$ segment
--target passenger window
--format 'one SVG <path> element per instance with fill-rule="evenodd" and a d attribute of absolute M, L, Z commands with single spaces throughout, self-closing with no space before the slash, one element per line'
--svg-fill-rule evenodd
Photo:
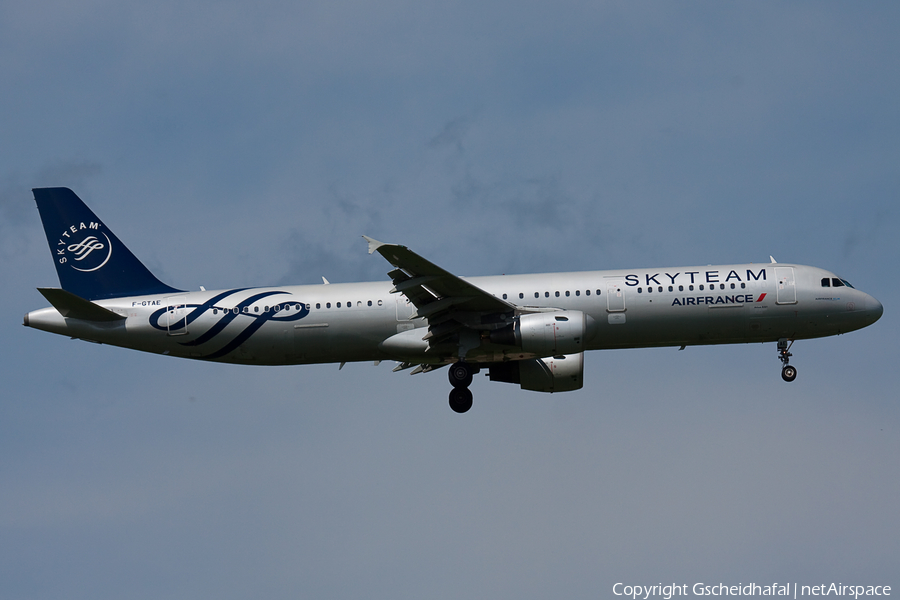
<path fill-rule="evenodd" d="M 638 293 L 642 293 L 642 288 L 640 287 L 638 287 L 637 291 Z"/>
<path fill-rule="evenodd" d="M 648 286 L 648 293 L 652 293 L 653 289 L 652 287 Z"/>
<path fill-rule="evenodd" d="M 535 292 L 534 295 L 535 298 L 539 298 L 539 293 L 537 292 Z"/>
<path fill-rule="evenodd" d="M 373 304 L 371 300 L 367 301 L 367 306 L 371 307 Z"/>
<path fill-rule="evenodd" d="M 257 306 L 254 307 L 254 312 L 259 312 L 259 307 Z"/>
<path fill-rule="evenodd" d="M 213 314 L 216 315 L 218 314 L 218 311 L 215 307 L 213 310 Z"/>
<path fill-rule="evenodd" d="M 565 292 L 565 296 L 568 297 L 570 296 L 570 292 L 568 290 Z"/>
<path fill-rule="evenodd" d="M 507 299 L 507 295 L 505 292 L 502 296 L 502 299 L 506 300 Z"/>
<path fill-rule="evenodd" d="M 596 290 L 596 295 L 601 295 L 601 290 L 599 289 Z"/>
<path fill-rule="evenodd" d="M 663 292 L 663 288 L 662 286 L 658 286 L 658 292 Z M 671 288 L 670 286 L 670 290 L 671 292 Z"/>
<path fill-rule="evenodd" d="M 694 290 L 694 286 L 693 285 L 689 285 L 689 291 L 693 291 Z"/>
<path fill-rule="evenodd" d="M 580 296 L 580 290 L 576 290 L 575 292 L 575 296 L 577 297 Z"/>
<path fill-rule="evenodd" d="M 741 289 L 745 289 L 746 287 L 746 283 L 743 283 L 742 281 L 741 285 Z"/>
<path fill-rule="evenodd" d="M 684 287 L 683 285 L 679 285 L 678 288 L 679 292 L 683 292 L 684 291 Z"/>
<path fill-rule="evenodd" d="M 549 298 L 550 296 L 549 292 L 547 291 L 545 291 L 545 298 Z"/>
<path fill-rule="evenodd" d="M 555 292 L 555 297 L 560 297 L 560 292 L 558 291 Z"/>
<path fill-rule="evenodd" d="M 382 306 L 383 305 L 383 301 L 382 300 L 378 300 L 377 303 L 378 306 Z"/>
<path fill-rule="evenodd" d="M 329 302 L 327 303 L 326 304 L 326 308 L 331 308 L 331 303 Z"/>
<path fill-rule="evenodd" d="M 725 288 L 725 284 L 723 283 L 724 284 L 720 284 L 720 290 L 724 290 Z M 733 285 L 732 286 L 733 288 Z"/>
<path fill-rule="evenodd" d="M 587 296 L 590 296 L 591 295 L 590 290 L 586 290 L 586 292 L 585 292 Z"/>
<path fill-rule="evenodd" d="M 523 299 L 524 298 L 524 294 L 523 293 L 519 293 L 519 299 Z"/>
<path fill-rule="evenodd" d="M 670 292 L 674 291 L 673 286 L 669 285 L 671 286 L 668 286 L 668 291 Z"/>
<path fill-rule="evenodd" d="M 704 290 L 704 285 L 702 284 L 699 285 L 699 290 L 702 291 Z"/>

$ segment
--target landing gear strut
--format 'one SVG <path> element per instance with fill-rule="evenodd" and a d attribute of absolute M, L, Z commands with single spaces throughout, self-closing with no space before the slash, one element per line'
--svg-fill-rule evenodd
<path fill-rule="evenodd" d="M 458 413 L 465 413 L 472 407 L 473 401 L 473 396 L 468 387 L 472 382 L 474 373 L 478 371 L 466 362 L 460 361 L 451 365 L 448 374 L 450 383 L 453 387 L 449 395 L 449 403 L 452 410 Z"/>
<path fill-rule="evenodd" d="M 794 367 L 789 365 L 789 359 L 792 355 L 789 351 L 794 341 L 783 338 L 778 340 L 777 347 L 779 358 L 783 364 L 782 373 L 782 377 L 784 381 L 789 382 L 794 381 L 797 375 L 797 369 Z"/>

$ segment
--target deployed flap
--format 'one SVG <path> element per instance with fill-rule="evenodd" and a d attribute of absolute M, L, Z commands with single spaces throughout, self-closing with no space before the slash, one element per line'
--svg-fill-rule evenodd
<path fill-rule="evenodd" d="M 127 318 L 65 290 L 57 288 L 38 288 L 39 292 L 56 308 L 63 317 L 92 321 L 108 322 L 122 320 Z"/>
<path fill-rule="evenodd" d="M 487 313 L 507 313 L 516 311 L 514 306 L 448 272 L 401 245 L 383 243 L 363 235 L 369 245 L 369 253 L 378 252 L 391 264 L 397 268 L 388 274 L 394 283 L 394 292 L 403 292 L 417 308 L 418 315 L 431 317 L 452 307 L 456 311 Z"/>

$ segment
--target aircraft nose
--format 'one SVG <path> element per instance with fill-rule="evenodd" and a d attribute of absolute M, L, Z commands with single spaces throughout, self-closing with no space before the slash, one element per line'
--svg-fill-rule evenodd
<path fill-rule="evenodd" d="M 866 301 L 866 310 L 873 323 L 881 317 L 883 313 L 883 306 L 878 300 L 873 297 L 869 295 Z"/>

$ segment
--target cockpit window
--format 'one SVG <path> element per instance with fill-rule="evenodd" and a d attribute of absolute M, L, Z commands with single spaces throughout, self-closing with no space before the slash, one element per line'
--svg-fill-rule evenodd
<path fill-rule="evenodd" d="M 840 281 L 846 286 L 851 288 L 855 289 L 847 280 L 841 279 Z"/>
<path fill-rule="evenodd" d="M 822 278 L 821 283 L 821 287 L 830 287 L 830 279 L 826 277 L 827 278 Z"/>
<path fill-rule="evenodd" d="M 834 287 L 840 287 L 844 286 L 844 284 L 841 279 L 836 278 L 832 278 L 832 282 Z"/>

